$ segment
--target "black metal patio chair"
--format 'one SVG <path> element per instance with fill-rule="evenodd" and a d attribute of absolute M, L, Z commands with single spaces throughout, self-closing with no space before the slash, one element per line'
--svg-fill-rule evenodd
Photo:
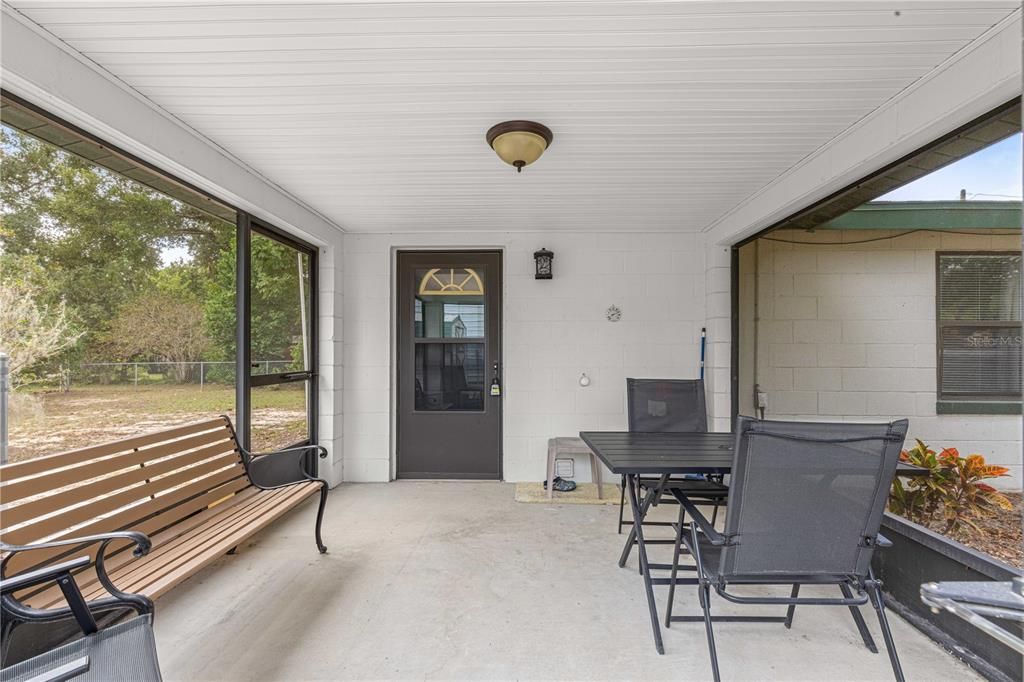
<path fill-rule="evenodd" d="M 707 413 L 704 383 L 702 379 L 684 380 L 627 378 L 627 414 L 629 432 L 707 432 Z M 728 490 L 719 477 L 689 477 L 671 479 L 676 490 L 701 503 L 713 505 L 713 520 L 717 517 L 719 506 L 724 503 Z M 642 491 L 654 496 L 650 503 L 656 506 L 663 499 L 675 505 L 675 499 L 669 496 L 665 487 L 669 479 L 651 478 L 639 478 L 638 483 Z M 622 533 L 623 526 L 632 526 L 632 521 L 624 518 L 626 479 L 622 476 L 618 532 Z M 672 522 L 644 520 L 644 526 L 672 526 Z M 651 539 L 648 544 L 665 544 L 673 541 Z"/>
<path fill-rule="evenodd" d="M 740 417 L 737 426 L 737 438 L 724 531 L 718 532 L 684 494 L 674 493 L 682 512 L 691 515 L 690 524 L 678 523 L 665 626 L 673 622 L 704 622 L 714 677 L 720 679 L 712 622 L 780 622 L 790 629 L 797 605 L 831 605 L 848 607 L 867 648 L 878 653 L 858 607 L 869 602 L 875 609 L 896 680 L 904 679 L 886 617 L 880 583 L 869 566 L 875 548 L 889 544 L 878 532 L 908 426 L 907 420 L 878 424 L 772 422 Z M 697 583 L 702 616 L 671 616 L 682 544 L 696 561 L 697 579 L 682 579 L 680 583 Z M 788 605 L 786 616 L 711 616 L 711 588 L 724 599 L 737 604 Z M 742 585 L 791 585 L 790 597 L 747 596 L 735 593 L 734 587 Z M 801 585 L 838 585 L 842 597 L 798 597 Z"/>
<path fill-rule="evenodd" d="M 0 612 L 3 622 L 4 666 L 0 671 L 0 681 L 7 682 L 158 682 L 161 678 L 152 626 L 153 602 L 145 596 L 123 592 L 113 585 L 104 567 L 103 557 L 111 543 L 134 543 L 134 554 L 139 557 L 149 552 L 151 544 L 146 534 L 130 531 L 111 533 L 22 546 L 0 544 L 0 552 L 4 553 L 3 567 L 17 554 L 36 550 L 86 554 L 0 579 Z M 86 602 L 75 575 L 93 565 L 89 547 L 98 544 L 95 571 L 108 596 Z M 45 589 L 59 589 L 68 605 L 60 608 L 40 609 L 29 607 L 21 602 L 17 595 Z M 19 655 L 11 656 L 10 647 L 13 633 L 30 630 Z"/>

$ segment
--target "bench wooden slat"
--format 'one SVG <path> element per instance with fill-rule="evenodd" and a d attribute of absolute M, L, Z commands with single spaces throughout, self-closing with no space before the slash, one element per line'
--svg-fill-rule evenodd
<path fill-rule="evenodd" d="M 274 491 L 258 491 L 240 496 L 239 502 L 228 501 L 188 520 L 188 524 L 179 524 L 153 536 L 154 550 L 144 558 L 135 558 L 127 551 L 106 560 L 107 572 L 118 589 L 143 594 L 155 598 L 181 580 L 219 557 L 316 492 L 317 484 L 307 484 Z M 76 577 L 86 599 L 96 599 L 107 595 L 99 581 L 93 567 Z M 58 588 L 51 588 L 29 600 L 33 605 L 48 608 L 63 605 L 63 596 Z M 150 586 L 157 583 L 167 585 L 157 593 Z M 169 580 L 170 574 L 178 577 Z"/>
<path fill-rule="evenodd" d="M 159 444 L 145 449 L 135 450 L 42 475 L 10 482 L 0 488 L 0 499 L 5 506 L 27 498 L 48 493 L 52 496 L 69 486 L 83 487 L 81 483 L 109 474 L 144 465 L 211 444 L 222 451 L 235 448 L 234 443 L 226 429 L 222 431 L 206 432 L 171 442 Z"/>
<path fill-rule="evenodd" d="M 208 478 L 201 479 L 160 496 L 155 499 L 102 518 L 84 526 L 68 530 L 55 536 L 54 540 L 92 535 L 130 529 L 146 532 L 159 531 L 207 507 L 217 501 L 251 486 L 243 471 L 232 468 L 221 471 Z M 84 547 L 69 547 L 37 550 L 17 554 L 8 564 L 9 572 L 13 573 L 36 568 L 64 556 L 81 556 L 84 549 L 94 560 L 97 545 Z"/>
<path fill-rule="evenodd" d="M 0 470 L 0 480 L 10 481 L 24 477 L 48 472 L 74 464 L 144 447 L 152 444 L 170 440 L 220 427 L 226 430 L 230 439 L 230 430 L 225 416 L 213 419 L 117 441 L 110 442 L 95 446 L 31 459 L 20 462 L 4 465 Z"/>
<path fill-rule="evenodd" d="M 234 504 L 228 503 L 208 521 L 177 536 L 172 542 L 163 541 L 153 560 L 129 561 L 112 576 L 116 585 L 128 591 L 148 593 L 148 585 L 164 574 L 179 566 L 193 563 L 192 559 L 199 554 L 212 550 L 216 556 L 221 556 L 238 544 L 234 539 L 240 531 L 250 527 L 254 533 L 269 522 L 264 517 L 271 511 L 280 507 L 291 508 L 295 504 L 288 504 L 289 498 L 297 496 L 302 499 L 300 487 L 263 492 L 243 502 Z"/>
<path fill-rule="evenodd" d="M 108 552 L 105 563 L 109 575 L 115 576 L 119 568 L 134 562 L 155 561 L 161 554 L 156 548 L 171 544 L 178 537 L 214 519 L 226 509 L 234 504 L 243 505 L 256 499 L 260 491 L 250 486 L 225 502 L 202 510 L 178 523 L 157 531 L 158 522 L 151 520 L 140 525 L 134 529 L 149 535 L 154 548 L 149 554 L 142 558 L 136 558 L 128 551 L 123 551 L 131 545 L 126 545 Z M 34 592 L 28 592 L 18 596 L 33 606 L 48 608 L 63 602 L 63 594 L 57 586 L 51 586 Z M 84 594 L 96 594 L 97 589 L 101 590 L 94 565 L 76 573 L 76 580 Z M 95 561 L 95 547 L 89 557 Z M 115 585 L 119 585 L 115 578 Z"/>
<path fill-rule="evenodd" d="M 105 563 L 108 573 L 116 586 L 122 589 L 131 590 L 128 575 L 140 569 L 159 570 L 161 566 L 173 558 L 184 540 L 194 533 L 211 525 L 218 526 L 231 514 L 256 509 L 262 496 L 256 489 L 249 489 L 240 495 L 208 509 L 188 519 L 184 522 L 170 527 L 162 531 L 150 534 L 155 548 L 144 558 L 136 558 L 129 552 L 123 552 L 107 558 Z M 106 592 L 96 577 L 94 566 L 87 569 L 87 577 L 76 577 L 83 592 L 88 600 L 104 596 Z M 58 590 L 49 596 L 59 602 L 64 598 Z"/>
<path fill-rule="evenodd" d="M 136 466 L 121 473 L 115 474 L 80 485 L 67 488 L 53 495 L 41 496 L 13 507 L 0 511 L 0 518 L 6 528 L 45 514 L 79 505 L 76 510 L 89 511 L 92 505 L 80 503 L 105 499 L 111 493 L 145 482 L 151 482 L 160 488 L 163 479 L 157 478 L 178 470 L 183 471 L 198 463 L 216 458 L 227 463 L 239 459 L 230 443 L 221 442 L 208 447 L 190 451 L 176 456 L 171 456 L 144 466 Z"/>
<path fill-rule="evenodd" d="M 244 468 L 234 453 L 226 455 L 201 463 L 194 467 L 173 473 L 158 481 L 146 483 L 112 495 L 96 500 L 90 505 L 71 509 L 57 515 L 36 521 L 28 525 L 0 534 L 0 539 L 13 544 L 24 544 L 50 535 L 62 529 L 78 525 L 104 514 L 113 512 L 123 507 L 157 495 L 161 492 L 197 479 L 211 475 L 223 468 L 231 467 L 238 470 L 240 474 L 244 473 Z M 0 515 L 6 527 L 8 522 L 5 513 Z"/>
<path fill-rule="evenodd" d="M 225 553 L 224 547 L 234 547 L 244 542 L 249 538 L 317 492 L 318 484 L 298 485 L 288 489 L 289 494 L 284 502 L 275 506 L 262 515 L 259 523 L 250 524 L 238 530 L 222 540 L 222 544 L 212 546 L 199 555 L 193 557 L 191 561 L 164 575 L 158 580 L 145 587 L 145 594 L 155 599 L 186 578 L 212 563 Z"/>

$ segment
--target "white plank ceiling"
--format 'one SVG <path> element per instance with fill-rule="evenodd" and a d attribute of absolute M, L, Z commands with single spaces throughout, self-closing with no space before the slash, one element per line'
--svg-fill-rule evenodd
<path fill-rule="evenodd" d="M 275 3 L 261 2 L 51 2 L 15 0 L 9 4 L 349 232 L 467 230 L 699 230 L 971 42 L 1020 6 L 1013 0 L 964 0 L 957 2 L 512 1 Z M 554 130 L 551 150 L 519 176 L 487 147 L 483 134 L 493 123 L 516 118 L 536 119 Z"/>

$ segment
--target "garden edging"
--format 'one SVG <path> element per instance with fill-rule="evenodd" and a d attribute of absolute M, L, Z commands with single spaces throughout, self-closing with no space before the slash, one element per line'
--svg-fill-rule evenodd
<path fill-rule="evenodd" d="M 1007 581 L 1023 572 L 994 558 L 891 513 L 885 513 L 881 532 L 893 543 L 892 547 L 876 553 L 873 562 L 876 573 L 882 581 L 889 605 L 905 619 L 988 679 L 1008 682 L 1024 679 L 1024 657 L 988 636 L 954 615 L 943 612 L 935 614 L 920 600 L 920 585 L 927 582 L 985 580 L 994 581 Z M 1006 628 L 1020 632 L 1021 625 L 999 622 Z"/>

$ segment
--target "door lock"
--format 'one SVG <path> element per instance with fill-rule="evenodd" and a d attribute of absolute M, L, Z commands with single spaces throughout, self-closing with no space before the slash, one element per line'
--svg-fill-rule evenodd
<path fill-rule="evenodd" d="M 502 391 L 501 382 L 499 376 L 499 363 L 495 362 L 493 365 L 493 376 L 490 387 L 490 395 L 495 397 L 502 396 Z"/>

